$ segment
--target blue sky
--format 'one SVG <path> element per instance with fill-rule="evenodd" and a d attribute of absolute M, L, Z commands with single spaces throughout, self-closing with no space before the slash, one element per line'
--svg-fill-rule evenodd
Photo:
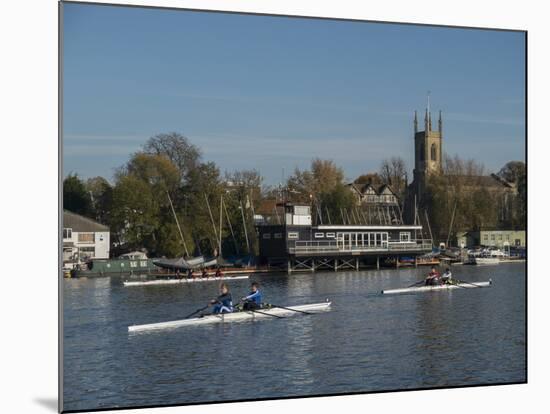
<path fill-rule="evenodd" d="M 483 162 L 488 171 L 496 171 L 509 160 L 524 160 L 524 81 L 524 34 L 515 32 L 455 29 L 369 23 L 70 4 L 64 4 L 64 173 L 78 173 L 81 177 L 103 176 L 111 180 L 115 168 L 123 164 L 150 136 L 164 132 L 179 131 L 202 149 L 205 160 L 216 161 L 222 172 L 255 168 L 265 177 L 266 184 L 275 184 L 297 167 L 306 168 L 314 157 L 333 159 L 350 179 L 366 172 L 378 170 L 382 159 L 401 155 L 412 172 L 413 158 L 412 117 L 416 108 L 423 117 L 427 91 L 431 91 L 431 111 L 444 111 L 444 151 Z"/>

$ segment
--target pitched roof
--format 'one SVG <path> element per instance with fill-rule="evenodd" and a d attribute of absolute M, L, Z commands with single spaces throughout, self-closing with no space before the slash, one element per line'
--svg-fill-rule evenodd
<path fill-rule="evenodd" d="M 75 232 L 102 232 L 109 231 L 109 227 L 98 222 L 88 218 L 69 211 L 64 209 L 63 214 L 63 228 L 71 228 Z"/>

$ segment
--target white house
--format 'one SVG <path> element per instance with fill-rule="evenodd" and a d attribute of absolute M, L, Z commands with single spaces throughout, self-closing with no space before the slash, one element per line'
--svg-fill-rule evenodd
<path fill-rule="evenodd" d="M 110 244 L 110 232 L 108 227 L 93 220 L 69 211 L 64 210 L 63 215 L 63 262 L 73 262 L 96 258 L 100 259 L 109 258 Z"/>

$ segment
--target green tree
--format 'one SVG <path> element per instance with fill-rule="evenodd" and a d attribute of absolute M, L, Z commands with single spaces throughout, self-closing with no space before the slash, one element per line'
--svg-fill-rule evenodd
<path fill-rule="evenodd" d="M 91 202 L 96 220 L 102 223 L 110 224 L 110 212 L 112 208 L 112 197 L 113 189 L 109 182 L 104 177 L 97 177 L 89 178 L 84 185 L 91 198 Z"/>
<path fill-rule="evenodd" d="M 118 237 L 118 241 L 131 249 L 137 249 L 145 247 L 150 251 L 155 250 L 154 241 L 154 233 L 159 223 L 159 208 L 154 198 L 150 185 L 145 181 L 133 175 L 127 175 L 119 178 L 117 183 L 113 190 L 113 205 L 111 213 L 111 223 L 112 229 Z"/>
<path fill-rule="evenodd" d="M 330 191 L 324 192 L 319 196 L 320 205 L 319 214 L 321 214 L 325 222 L 334 224 L 338 223 L 342 223 L 342 216 L 343 212 L 352 210 L 355 204 L 355 200 L 352 193 L 347 186 L 342 183 L 337 183 Z"/>
<path fill-rule="evenodd" d="M 92 203 L 90 195 L 83 181 L 79 178 L 77 174 L 69 174 L 63 182 L 63 208 L 72 212 L 89 217 L 94 218 Z"/>
<path fill-rule="evenodd" d="M 162 155 L 166 157 L 175 165 L 179 172 L 180 180 L 183 184 L 188 179 L 188 175 L 200 164 L 201 156 L 201 150 L 190 142 L 187 137 L 175 132 L 170 133 L 159 134 L 150 138 L 143 147 L 143 152 L 152 155 Z"/>

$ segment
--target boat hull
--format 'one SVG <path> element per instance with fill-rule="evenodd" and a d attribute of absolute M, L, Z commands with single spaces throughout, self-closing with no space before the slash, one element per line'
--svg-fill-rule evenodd
<path fill-rule="evenodd" d="M 475 260 L 475 264 L 480 265 L 495 265 L 500 263 L 500 259 L 495 257 L 496 258 L 484 258 L 476 257 Z"/>
<path fill-rule="evenodd" d="M 445 290 L 477 288 L 490 287 L 493 281 L 488 281 L 486 282 L 461 283 L 449 285 L 445 284 L 444 285 L 426 286 L 415 287 L 385 290 L 380 293 L 384 294 L 397 294 L 412 293 L 434 291 Z"/>
<path fill-rule="evenodd" d="M 292 306 L 287 309 L 274 307 L 270 309 L 264 309 L 258 310 L 263 313 L 251 311 L 245 311 L 232 313 L 213 315 L 209 315 L 202 317 L 149 324 L 128 326 L 128 332 L 141 332 L 158 330 L 179 328 L 185 326 L 192 326 L 243 321 L 261 319 L 275 319 L 276 316 L 282 317 L 302 314 L 299 312 L 317 313 L 330 310 L 331 302 L 318 303 L 303 305 Z"/>
<path fill-rule="evenodd" d="M 168 279 L 164 279 L 144 281 L 124 281 L 123 284 L 125 287 L 140 286 L 147 286 L 170 285 L 183 284 L 196 283 L 218 281 L 224 281 L 228 282 L 234 280 L 238 280 L 247 279 L 249 278 L 248 274 L 243 276 L 214 277 L 196 278 Z"/>

